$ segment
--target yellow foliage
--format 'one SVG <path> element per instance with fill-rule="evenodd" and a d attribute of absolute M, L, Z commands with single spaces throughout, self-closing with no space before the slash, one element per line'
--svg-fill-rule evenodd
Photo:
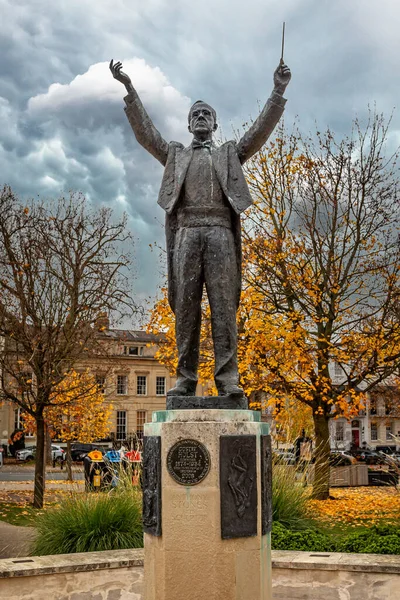
<path fill-rule="evenodd" d="M 51 399 L 52 404 L 45 409 L 44 417 L 51 436 L 66 442 L 77 440 L 87 443 L 106 437 L 110 430 L 110 419 L 113 407 L 104 397 L 100 390 L 95 378 L 89 371 L 82 373 L 71 371 L 61 382 L 55 391 Z M 32 433 L 35 429 L 35 421 L 27 414 L 24 423 L 25 430 Z"/>

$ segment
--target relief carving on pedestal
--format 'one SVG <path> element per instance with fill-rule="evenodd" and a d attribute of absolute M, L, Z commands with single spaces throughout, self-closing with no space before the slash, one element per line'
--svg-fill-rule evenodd
<path fill-rule="evenodd" d="M 220 436 L 220 482 L 221 504 L 221 535 L 223 539 L 252 536 L 257 535 L 257 486 L 256 463 L 256 435 L 243 435 L 233 436 Z"/>
<path fill-rule="evenodd" d="M 261 491 L 262 513 L 262 535 L 264 535 L 271 532 L 272 526 L 272 458 L 271 435 L 263 435 L 261 438 Z"/>
<path fill-rule="evenodd" d="M 155 536 L 161 536 L 161 437 L 157 436 L 145 436 L 143 439 L 143 458 L 142 475 L 143 497 L 143 528 L 144 532 Z"/>

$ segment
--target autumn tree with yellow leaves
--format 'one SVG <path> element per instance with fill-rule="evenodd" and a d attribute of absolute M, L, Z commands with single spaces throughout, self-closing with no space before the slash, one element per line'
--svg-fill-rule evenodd
<path fill-rule="evenodd" d="M 51 405 L 44 409 L 44 419 L 51 438 L 60 440 L 67 443 L 67 455 L 66 459 L 68 479 L 72 480 L 71 442 L 79 440 L 84 443 L 89 443 L 106 437 L 110 431 L 110 420 L 113 406 L 106 399 L 93 374 L 87 371 L 80 373 L 72 370 L 60 383 L 54 394 Z M 24 421 L 24 430 L 30 433 L 36 433 L 36 422 L 29 414 Z"/>
<path fill-rule="evenodd" d="M 388 126 L 381 115 L 371 114 L 366 126 L 355 120 L 350 135 L 338 140 L 330 130 L 311 137 L 303 137 L 296 128 L 289 134 L 281 127 L 275 140 L 267 145 L 246 164 L 246 173 L 254 204 L 243 221 L 243 275 L 242 296 L 238 316 L 238 353 L 241 384 L 249 396 L 262 389 L 271 404 L 279 407 L 299 403 L 311 412 L 315 431 L 315 463 L 314 496 L 322 500 L 329 496 L 329 420 L 341 414 L 350 417 L 357 413 L 363 401 L 363 394 L 397 371 L 400 361 L 399 282 L 398 155 L 387 155 Z M 165 303 L 161 299 L 152 317 L 153 330 L 170 331 Z M 172 350 L 160 348 L 160 359 L 167 351 L 166 364 L 171 364 Z M 342 374 L 336 381 L 332 376 L 332 366 L 336 362 Z M 200 367 L 210 376 L 209 361 L 203 361 Z"/>

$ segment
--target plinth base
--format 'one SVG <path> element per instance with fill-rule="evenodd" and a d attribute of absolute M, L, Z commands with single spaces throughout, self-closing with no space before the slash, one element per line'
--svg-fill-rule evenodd
<path fill-rule="evenodd" d="M 145 425 L 146 440 L 155 439 L 160 448 L 159 466 L 161 483 L 161 499 L 158 505 L 158 535 L 145 534 L 145 577 L 144 600 L 272 600 L 271 585 L 270 534 L 263 535 L 262 507 L 266 504 L 261 492 L 266 487 L 262 477 L 261 441 L 269 432 L 269 425 L 259 422 L 260 414 L 246 410 L 187 410 L 160 411 L 153 415 L 153 422 Z M 208 450 L 209 472 L 198 484 L 182 485 L 171 474 L 171 449 L 181 442 L 183 460 L 175 462 L 175 468 L 188 477 L 190 473 L 182 465 L 187 456 L 187 445 L 191 439 Z"/>
<path fill-rule="evenodd" d="M 167 396 L 166 406 L 168 410 L 186 410 L 197 409 L 214 410 L 218 405 L 218 409 L 235 410 L 248 410 L 248 399 L 242 394 L 240 395 L 231 395 L 214 397 L 214 396 L 201 397 L 197 396 Z"/>

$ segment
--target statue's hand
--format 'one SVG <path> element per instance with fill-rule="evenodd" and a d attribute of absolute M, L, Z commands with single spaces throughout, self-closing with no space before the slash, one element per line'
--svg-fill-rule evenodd
<path fill-rule="evenodd" d="M 282 59 L 274 73 L 274 84 L 275 88 L 274 91 L 282 95 L 284 93 L 287 86 L 291 78 L 291 73 L 289 67 L 284 63 Z"/>
<path fill-rule="evenodd" d="M 117 61 L 114 65 L 113 59 L 112 59 L 109 65 L 109 67 L 114 78 L 119 81 L 124 85 L 127 87 L 127 86 L 131 86 L 131 81 L 130 77 L 126 74 L 122 72 L 122 63 Z"/>

